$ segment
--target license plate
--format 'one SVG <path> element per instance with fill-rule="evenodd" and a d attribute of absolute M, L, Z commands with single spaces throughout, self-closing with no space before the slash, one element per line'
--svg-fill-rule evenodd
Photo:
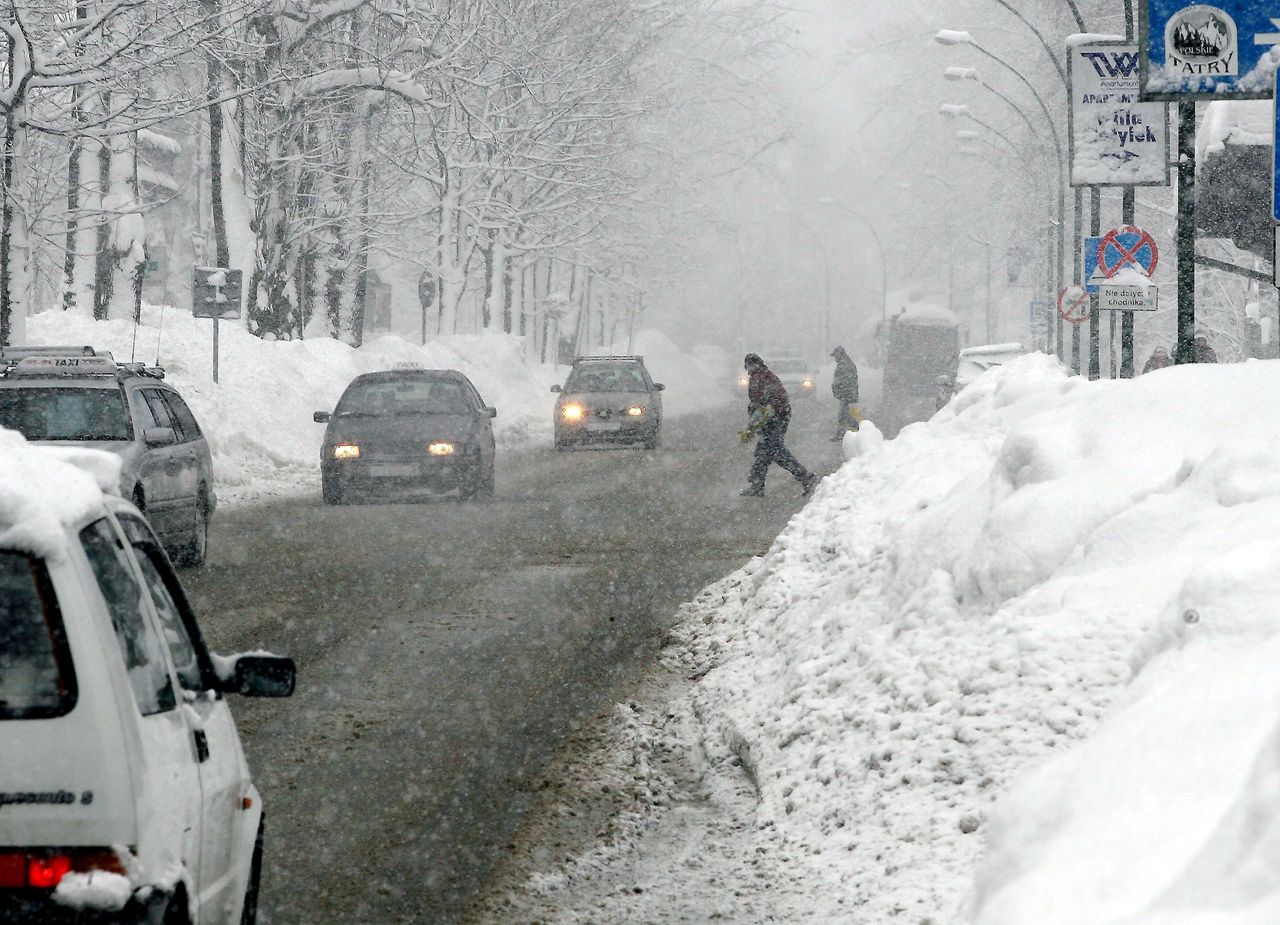
<path fill-rule="evenodd" d="M 369 475 L 373 477 L 413 477 L 420 474 L 420 466 L 410 463 L 384 463 L 382 464 L 371 464 L 368 469 Z"/>
<path fill-rule="evenodd" d="M 617 431 L 621 429 L 621 422 L 605 421 L 591 421 L 586 424 L 587 429 L 593 431 Z"/>

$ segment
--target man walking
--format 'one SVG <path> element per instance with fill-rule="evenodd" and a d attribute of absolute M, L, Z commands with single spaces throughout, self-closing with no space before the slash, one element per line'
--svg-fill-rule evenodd
<path fill-rule="evenodd" d="M 859 393 L 858 384 L 858 373 L 856 365 L 843 346 L 836 346 L 831 354 L 836 363 L 832 384 L 832 392 L 840 406 L 837 421 L 837 428 L 832 442 L 841 442 L 846 432 L 859 430 L 859 423 L 853 412 L 852 406 L 856 405 Z"/>
<path fill-rule="evenodd" d="M 763 496 L 766 476 L 770 465 L 776 463 L 794 476 L 801 483 L 804 496 L 810 494 L 819 481 L 819 477 L 809 472 L 785 446 L 784 439 L 789 424 L 790 404 L 785 387 L 757 354 L 749 353 L 744 360 L 744 367 L 749 376 L 748 388 L 750 428 L 747 434 L 753 433 L 757 435 L 754 460 L 750 473 L 748 487 L 740 493 L 744 496 Z"/>

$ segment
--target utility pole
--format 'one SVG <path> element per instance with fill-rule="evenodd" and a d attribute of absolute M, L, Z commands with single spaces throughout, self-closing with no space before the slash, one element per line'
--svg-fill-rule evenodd
<path fill-rule="evenodd" d="M 1120 377 L 1128 379 L 1134 376 L 1133 350 L 1134 346 L 1134 312 L 1122 312 L 1121 317 L 1121 346 Z M 1135 225 L 1135 187 L 1126 185 L 1123 189 L 1122 208 L 1122 225 L 1126 227 Z M 1127 43 L 1136 42 L 1133 0 L 1125 0 L 1125 33 Z"/>
<path fill-rule="evenodd" d="M 1174 358 L 1176 364 L 1194 363 L 1193 335 L 1195 324 L 1195 203 L 1196 167 L 1195 133 L 1196 129 L 1196 104 L 1194 100 L 1182 100 L 1177 103 L 1178 121 L 1178 165 L 1177 296 L 1178 300 L 1177 341 Z"/>

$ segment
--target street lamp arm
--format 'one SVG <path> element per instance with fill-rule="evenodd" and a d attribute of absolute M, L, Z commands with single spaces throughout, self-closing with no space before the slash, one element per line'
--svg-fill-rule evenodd
<path fill-rule="evenodd" d="M 993 0 L 999 5 L 1007 10 L 1027 26 L 1029 30 L 1033 33 L 1045 50 L 1049 58 L 1053 64 L 1064 87 L 1068 84 L 1064 67 L 1040 30 L 1026 18 L 1024 14 L 1015 9 L 1007 0 Z M 1084 31 L 1083 25 L 1079 30 Z"/>
<path fill-rule="evenodd" d="M 1061 141 L 1052 115 L 1037 90 L 1023 74 L 996 55 L 977 43 L 972 43 L 974 48 L 1007 70 L 1020 80 L 1028 89 L 1036 101 L 1046 119 L 1054 139 L 1056 149 L 1061 150 Z"/>
<path fill-rule="evenodd" d="M 1065 0 L 1066 4 L 1069 8 L 1075 19 L 1079 31 L 1083 33 L 1087 31 L 1085 24 L 1075 0 Z"/>

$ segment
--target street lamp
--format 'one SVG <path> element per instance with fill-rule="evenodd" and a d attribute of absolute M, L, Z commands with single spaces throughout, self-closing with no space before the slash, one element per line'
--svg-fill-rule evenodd
<path fill-rule="evenodd" d="M 1064 237 L 1066 228 L 1065 217 L 1065 195 L 1066 179 L 1061 140 L 1053 117 L 1041 96 L 1023 74 L 1007 62 L 981 45 L 967 31 L 943 29 L 935 34 L 935 41 L 944 46 L 967 45 L 995 62 L 1012 74 L 1027 87 L 1046 119 L 1053 139 L 1053 147 L 1058 169 L 1057 208 L 1058 222 L 1056 272 L 1056 290 L 1061 293 L 1063 286 L 1063 265 L 1065 256 Z M 1062 322 L 1058 319 L 1056 340 L 1059 358 L 1064 359 L 1062 337 Z M 1018 108 L 1019 115 L 1030 124 L 1025 114 Z M 993 88 L 983 83 L 982 85 L 995 92 Z M 978 79 L 975 71 L 973 79 Z M 1001 95 L 1007 101 L 1013 103 Z"/>
<path fill-rule="evenodd" d="M 875 226 L 865 217 L 834 197 L 822 197 L 817 202 L 822 205 L 835 206 L 848 215 L 862 222 L 870 232 L 876 246 L 880 267 L 881 337 L 887 336 L 887 266 L 884 248 Z"/>
<path fill-rule="evenodd" d="M 831 274 L 830 263 L 826 248 L 821 238 L 802 216 L 798 213 L 779 205 L 773 210 L 777 213 L 786 215 L 793 219 L 799 227 L 803 228 L 813 241 L 822 259 L 824 274 L 823 305 L 823 342 L 830 340 L 831 290 Z"/>

